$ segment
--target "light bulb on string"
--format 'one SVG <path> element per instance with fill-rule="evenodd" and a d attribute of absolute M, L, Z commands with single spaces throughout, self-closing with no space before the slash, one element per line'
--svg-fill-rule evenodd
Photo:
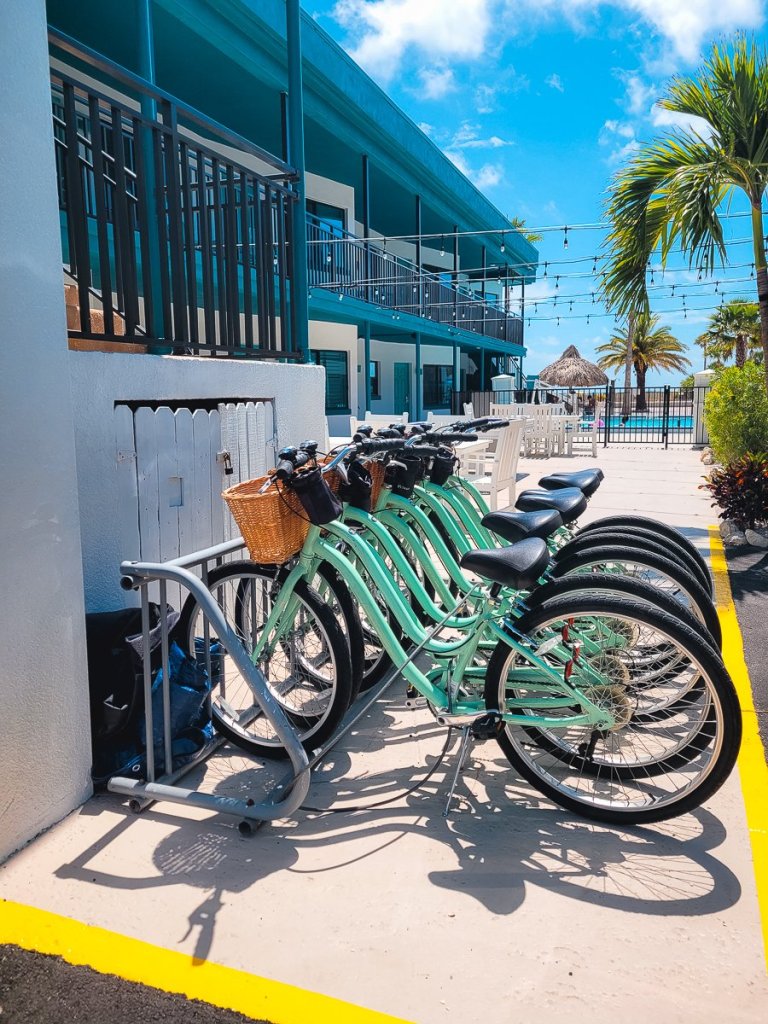
<path fill-rule="evenodd" d="M 441 236 L 441 243 L 440 256 L 443 257 L 445 256 L 445 249 L 444 236 L 445 235 Z"/>
<path fill-rule="evenodd" d="M 592 304 L 595 305 L 596 303 L 596 299 L 594 290 L 591 294 L 592 298 Z"/>
<path fill-rule="evenodd" d="M 560 318 L 558 315 L 557 320 L 557 325 L 559 328 L 560 324 Z"/>
<path fill-rule="evenodd" d="M 548 264 L 545 260 L 544 267 L 544 272 L 543 277 L 547 279 L 548 274 L 547 272 Z"/>
<path fill-rule="evenodd" d="M 593 275 L 597 273 L 597 256 L 596 256 L 592 259 L 594 259 L 593 265 L 592 272 Z"/>
<path fill-rule="evenodd" d="M 555 280 L 556 281 L 555 288 L 556 290 L 559 289 L 559 285 L 560 275 L 556 275 Z"/>
<path fill-rule="evenodd" d="M 503 231 L 502 230 L 501 237 L 500 252 L 503 253 L 505 252 L 505 232 Z"/>
<path fill-rule="evenodd" d="M 567 250 L 569 246 L 568 237 L 568 226 L 564 226 L 563 249 Z"/>
<path fill-rule="evenodd" d="M 588 327 L 590 320 L 590 318 L 589 313 L 586 318 L 586 323 Z"/>
<path fill-rule="evenodd" d="M 332 261 L 332 257 L 330 249 L 327 253 L 326 260 L 326 262 L 330 264 Z"/>

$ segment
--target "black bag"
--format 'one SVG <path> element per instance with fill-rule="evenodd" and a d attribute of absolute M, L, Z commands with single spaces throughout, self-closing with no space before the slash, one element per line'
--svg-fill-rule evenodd
<path fill-rule="evenodd" d="M 454 471 L 455 466 L 458 460 L 451 449 L 446 447 L 441 447 L 433 459 L 430 474 L 430 480 L 437 485 L 444 485 Z"/>
<path fill-rule="evenodd" d="M 353 461 L 347 468 L 347 475 L 348 479 L 346 483 L 342 482 L 339 488 L 339 497 L 345 502 L 365 512 L 370 512 L 371 506 L 372 476 L 364 464 L 358 461 Z"/>
<path fill-rule="evenodd" d="M 403 451 L 398 451 L 394 460 L 387 464 L 385 479 L 386 485 L 391 487 L 393 493 L 406 498 L 411 496 L 415 485 L 423 471 L 423 463 L 421 458 Z"/>
<path fill-rule="evenodd" d="M 300 501 L 309 520 L 313 525 L 322 526 L 338 518 L 342 513 L 342 505 L 330 489 L 322 475 L 320 468 L 315 468 L 294 474 L 291 480 L 291 484 Z"/>
<path fill-rule="evenodd" d="M 103 783 L 116 774 L 142 778 L 146 775 L 144 706 L 143 639 L 140 608 L 131 608 L 113 612 L 86 615 L 86 631 L 91 714 L 92 774 L 95 784 Z M 197 753 L 212 735 L 208 697 L 210 686 L 203 662 L 190 658 L 171 639 L 169 646 L 171 717 L 174 769 L 179 767 Z M 153 676 L 153 704 L 155 735 L 156 775 L 163 773 L 161 671 L 161 635 L 163 624 L 159 605 L 149 604 L 150 664 Z M 178 619 L 178 614 L 169 609 L 165 616 L 165 627 L 170 631 Z M 212 644 L 212 672 L 216 671 L 219 659 Z"/>

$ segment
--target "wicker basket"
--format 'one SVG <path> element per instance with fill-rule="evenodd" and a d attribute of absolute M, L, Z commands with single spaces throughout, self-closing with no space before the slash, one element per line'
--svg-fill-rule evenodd
<path fill-rule="evenodd" d="M 269 477 L 263 476 L 234 486 L 226 490 L 222 494 L 247 545 L 252 560 L 266 564 L 282 564 L 300 550 L 306 538 L 310 526 L 298 497 L 290 490 L 275 484 L 262 494 L 257 493 Z"/>

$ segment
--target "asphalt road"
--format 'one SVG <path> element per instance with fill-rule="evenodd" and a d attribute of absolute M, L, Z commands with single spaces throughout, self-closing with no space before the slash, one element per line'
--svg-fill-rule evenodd
<path fill-rule="evenodd" d="M 768 759 L 768 552 L 762 550 L 726 549 L 731 587 L 744 644 L 746 661 L 751 681 L 760 734 Z"/>
<path fill-rule="evenodd" d="M 0 1020 L 5 1024 L 146 1024 L 153 1021 L 165 1024 L 253 1024 L 253 1019 L 194 1000 L 96 972 L 89 968 L 70 965 L 58 957 L 43 955 L 7 945 L 0 945 Z"/>

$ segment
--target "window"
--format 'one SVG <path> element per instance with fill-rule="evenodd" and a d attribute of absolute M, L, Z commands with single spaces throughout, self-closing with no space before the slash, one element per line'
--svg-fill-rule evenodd
<path fill-rule="evenodd" d="M 370 394 L 371 399 L 378 399 L 381 397 L 380 386 L 380 362 L 371 360 L 369 364 Z"/>
<path fill-rule="evenodd" d="M 349 396 L 348 356 L 346 352 L 323 350 L 312 352 L 315 363 L 324 367 L 326 372 L 326 413 L 342 413 L 350 411 Z"/>
<path fill-rule="evenodd" d="M 423 369 L 423 403 L 425 409 L 436 408 L 451 408 L 451 393 L 453 389 L 453 366 L 427 365 Z"/>
<path fill-rule="evenodd" d="M 308 199 L 306 204 L 307 208 L 307 213 L 315 217 L 321 222 L 323 227 L 336 237 L 343 237 L 346 227 L 346 210 L 313 200 Z"/>

